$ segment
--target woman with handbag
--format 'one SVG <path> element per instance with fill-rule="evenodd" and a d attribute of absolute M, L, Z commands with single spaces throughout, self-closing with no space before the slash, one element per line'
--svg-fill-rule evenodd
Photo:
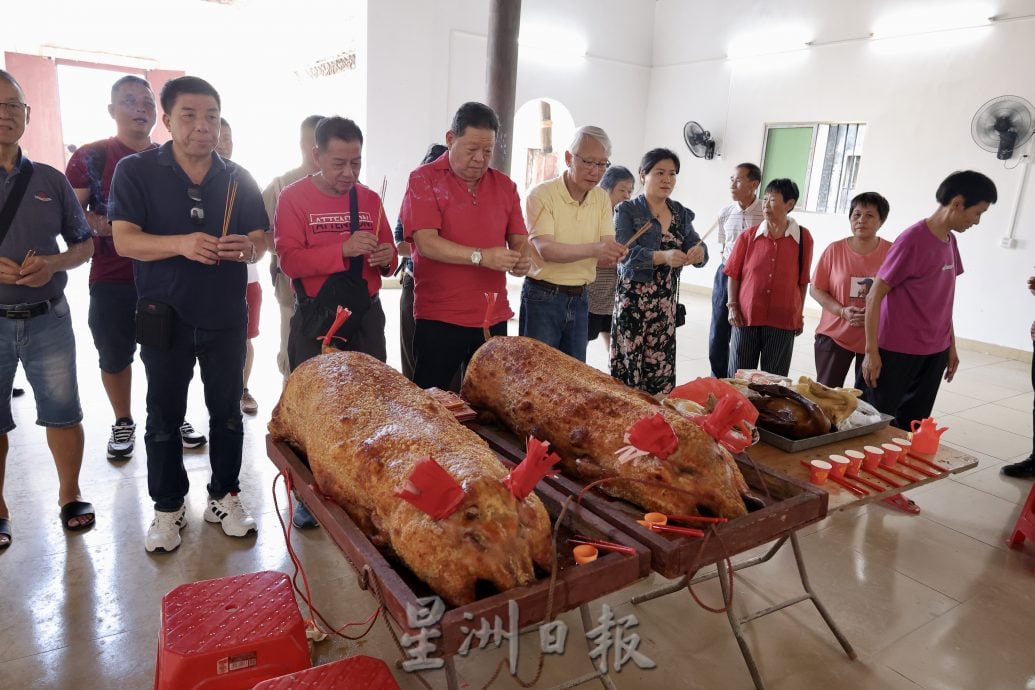
<path fill-rule="evenodd" d="M 707 249 L 692 226 L 694 213 L 670 198 L 681 166 L 678 157 L 672 150 L 659 148 L 647 152 L 641 160 L 639 172 L 643 192 L 637 198 L 618 205 L 615 217 L 616 241 L 623 244 L 633 241 L 626 256 L 619 264 L 619 276 L 615 299 L 610 355 L 611 375 L 630 386 L 654 395 L 670 391 L 675 386 L 676 322 L 679 276 L 684 266 L 704 267 L 708 259 Z"/>

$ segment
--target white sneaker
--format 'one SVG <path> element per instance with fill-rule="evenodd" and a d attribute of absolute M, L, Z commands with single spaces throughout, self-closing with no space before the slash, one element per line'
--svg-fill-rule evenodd
<path fill-rule="evenodd" d="M 250 516 L 236 492 L 232 492 L 220 499 L 209 498 L 208 507 L 204 514 L 204 519 L 210 523 L 221 523 L 224 533 L 229 536 L 244 537 L 250 532 L 257 530 L 255 520 Z"/>
<path fill-rule="evenodd" d="M 180 531 L 186 524 L 185 514 L 186 510 L 184 505 L 176 512 L 167 512 L 155 510 L 154 518 L 148 530 L 145 543 L 145 549 L 149 552 L 171 552 L 179 547 L 181 543 Z"/>

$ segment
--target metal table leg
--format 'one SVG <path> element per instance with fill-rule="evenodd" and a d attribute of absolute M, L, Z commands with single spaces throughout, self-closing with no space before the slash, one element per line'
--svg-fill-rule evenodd
<path fill-rule="evenodd" d="M 731 608 L 725 613 L 757 690 L 764 690 L 764 684 L 747 642 L 743 636 L 742 625 L 749 622 L 806 600 L 811 600 L 828 627 L 850 659 L 855 660 L 858 656 L 812 588 L 807 573 L 797 534 L 793 533 L 780 539 L 763 555 L 745 560 L 732 566 L 733 572 L 769 561 L 789 539 L 799 577 L 805 593 L 738 618 Z M 718 577 L 724 601 L 729 600 L 729 567 L 724 559 L 716 563 L 717 571 L 693 578 L 691 585 Z M 679 590 L 687 586 L 687 576 L 676 581 L 632 598 L 630 603 L 637 604 L 652 600 Z"/>

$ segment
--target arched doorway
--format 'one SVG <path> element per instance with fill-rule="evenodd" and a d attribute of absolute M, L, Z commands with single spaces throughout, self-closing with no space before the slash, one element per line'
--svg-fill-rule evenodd
<path fill-rule="evenodd" d="M 515 113 L 513 135 L 514 145 L 510 173 L 523 199 L 527 191 L 540 182 L 559 176 L 564 167 L 563 152 L 570 142 L 575 130 L 573 118 L 567 108 L 561 102 L 548 98 L 537 98 L 525 102 Z"/>

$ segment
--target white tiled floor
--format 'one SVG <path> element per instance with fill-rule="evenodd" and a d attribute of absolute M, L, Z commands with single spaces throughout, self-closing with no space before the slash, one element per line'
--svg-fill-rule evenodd
<path fill-rule="evenodd" d="M 1035 545 L 1011 552 L 1004 543 L 1031 484 L 1002 477 L 998 468 L 1032 451 L 1028 365 L 982 353 L 963 352 L 958 380 L 943 386 L 936 408 L 940 423 L 950 427 L 943 440 L 972 452 L 981 462 L 976 469 L 912 492 L 924 511 L 916 518 L 875 505 L 835 515 L 801 532 L 812 583 L 861 656 L 849 662 L 808 603 L 747 624 L 746 635 L 769 688 L 1034 688 L 1035 682 L 1032 624 L 1035 619 Z M 40 428 L 35 427 L 32 394 L 12 402 L 19 427 L 12 434 L 5 489 L 15 534 L 13 546 L 0 554 L 0 688 L 143 688 L 152 685 L 161 595 L 180 583 L 266 569 L 291 572 L 270 491 L 275 473 L 265 454 L 263 433 L 281 383 L 274 367 L 276 305 L 267 289 L 252 389 L 260 403 L 259 416 L 247 418 L 243 492 L 260 525 L 259 536 L 235 541 L 201 520 L 208 463 L 205 449 L 186 453 L 192 484 L 183 547 L 171 555 L 148 555 L 143 548 L 143 535 L 151 516 L 143 451 L 121 466 L 108 463 L 103 455 L 111 414 L 97 375 L 95 355 L 86 325 L 85 275 L 73 275 L 69 291 L 79 330 L 79 372 L 88 446 L 82 477 L 84 495 L 98 508 L 98 526 L 83 534 L 65 535 L 58 522 L 54 469 Z M 658 663 L 652 672 L 628 666 L 613 677 L 619 688 L 746 688 L 752 685 L 724 616 L 704 612 L 684 592 L 632 608 L 629 596 L 662 583 L 656 575 L 606 599 L 620 615 L 634 611 L 639 620 L 640 650 Z M 296 535 L 296 548 L 305 563 L 318 607 L 336 624 L 362 620 L 375 609 L 371 595 L 359 589 L 350 566 L 320 530 Z M 782 552 L 768 564 L 737 576 L 734 605 L 741 612 L 766 606 L 796 591 L 791 554 Z M 688 325 L 679 331 L 677 375 L 680 381 L 707 374 L 706 346 L 709 305 L 705 297 L 687 295 Z M 398 659 L 394 644 L 380 623 L 362 642 L 327 641 L 315 648 L 318 663 L 357 653 Z M 590 670 L 581 642 L 570 638 L 566 657 L 548 659 L 539 688 Z M 465 683 L 479 688 L 493 671 L 499 651 L 463 659 L 458 666 Z M 397 364 L 397 290 L 382 293 L 390 325 L 390 363 Z M 791 374 L 814 374 L 810 337 L 797 341 Z M 200 385 L 193 385 L 189 419 L 206 431 Z M 536 640 L 523 638 L 522 677 L 532 675 Z M 134 411 L 142 427 L 144 378 L 137 364 Z M 603 367 L 606 355 L 599 341 L 589 346 L 590 363 Z M 716 604 L 720 594 L 714 582 L 699 586 L 699 595 Z M 415 679 L 397 671 L 402 687 L 419 688 Z M 505 674 L 494 687 L 519 687 Z M 433 686 L 442 687 L 442 676 L 430 675 Z M 563 617 L 577 631 L 576 617 Z"/>

